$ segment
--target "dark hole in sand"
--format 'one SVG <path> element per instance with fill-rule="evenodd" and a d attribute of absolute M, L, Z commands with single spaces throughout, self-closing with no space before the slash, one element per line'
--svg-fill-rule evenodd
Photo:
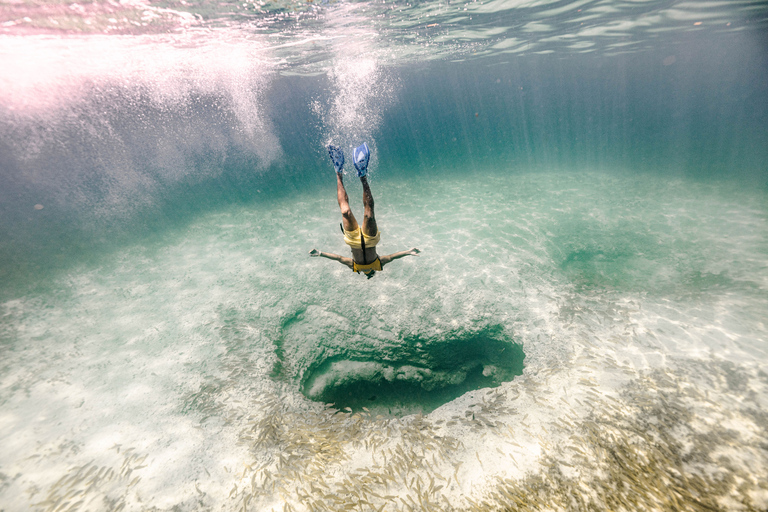
<path fill-rule="evenodd" d="M 360 357 L 360 353 L 341 355 L 319 361 L 305 372 L 300 385 L 303 394 L 313 400 L 332 404 L 339 409 L 350 408 L 356 412 L 365 407 L 373 413 L 398 416 L 415 413 L 428 413 L 470 391 L 497 386 L 522 374 L 525 356 L 521 345 L 499 336 L 500 329 L 489 329 L 470 336 L 460 336 L 439 340 L 412 339 L 404 340 L 402 350 L 386 354 L 372 354 L 368 357 Z"/>

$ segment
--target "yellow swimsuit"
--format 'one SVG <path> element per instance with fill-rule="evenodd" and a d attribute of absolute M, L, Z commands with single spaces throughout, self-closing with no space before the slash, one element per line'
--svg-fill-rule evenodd
<path fill-rule="evenodd" d="M 362 272 L 366 273 L 371 270 L 381 271 L 382 267 L 381 262 L 378 256 L 373 263 L 365 265 L 357 263 L 353 261 L 353 271 L 358 272 Z"/>
<path fill-rule="evenodd" d="M 381 232 L 379 231 L 372 237 L 362 232 L 359 226 L 355 230 L 351 231 L 343 230 L 345 243 L 354 249 L 361 249 L 365 254 L 365 249 L 374 247 L 380 242 Z M 379 257 L 377 256 L 376 260 L 368 264 L 360 264 L 353 261 L 353 271 L 367 273 L 373 270 L 378 271 L 382 271 L 382 265 Z"/>
<path fill-rule="evenodd" d="M 344 230 L 344 240 L 347 245 L 354 249 L 362 249 L 361 236 L 361 230 L 359 226 L 355 230 L 351 231 Z M 366 248 L 373 248 L 379 243 L 381 235 L 379 230 L 376 235 L 372 237 L 366 234 L 362 233 L 364 244 Z"/>

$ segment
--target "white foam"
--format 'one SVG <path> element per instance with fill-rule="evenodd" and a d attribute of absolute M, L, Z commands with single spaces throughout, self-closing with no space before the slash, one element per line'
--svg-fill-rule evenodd
<path fill-rule="evenodd" d="M 25 184 L 53 202 L 54 211 L 89 211 L 83 223 L 125 218 L 153 207 L 164 190 L 179 183 L 198 183 L 215 177 L 223 171 L 220 164 L 234 150 L 255 156 L 256 172 L 262 172 L 282 156 L 282 149 L 263 104 L 265 92 L 276 73 L 275 60 L 263 39 L 229 30 L 208 34 L 189 32 L 180 35 L 35 37 L 0 36 L 0 118 L 0 135 L 12 150 L 11 161 L 18 164 L 12 182 Z M 76 154 L 77 147 L 87 147 L 87 157 Z M 201 156 L 213 163 L 200 165 Z M 152 164 L 142 165 L 141 158 L 150 160 Z"/>

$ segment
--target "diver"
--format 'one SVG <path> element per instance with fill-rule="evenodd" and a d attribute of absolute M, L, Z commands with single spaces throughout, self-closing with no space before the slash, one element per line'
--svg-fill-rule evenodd
<path fill-rule="evenodd" d="M 365 142 L 354 150 L 353 157 L 353 162 L 363 187 L 364 221 L 361 229 L 348 203 L 348 197 L 343 182 L 342 170 L 344 162 L 343 151 L 337 146 L 329 145 L 328 150 L 337 175 L 337 197 L 342 216 L 341 228 L 344 235 L 344 242 L 351 247 L 352 258 L 345 257 L 331 253 L 327 253 L 312 249 L 308 254 L 313 257 L 324 257 L 341 263 L 358 273 L 363 272 L 369 280 L 377 271 L 381 271 L 385 264 L 408 255 L 416 256 L 420 253 L 420 249 L 414 248 L 384 256 L 378 256 L 376 246 L 379 242 L 381 234 L 378 229 L 374 213 L 374 203 L 371 191 L 367 180 L 367 168 L 370 156 L 370 150 Z"/>

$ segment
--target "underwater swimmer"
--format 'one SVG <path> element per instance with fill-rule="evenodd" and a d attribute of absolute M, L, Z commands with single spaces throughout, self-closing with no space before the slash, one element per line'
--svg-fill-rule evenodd
<path fill-rule="evenodd" d="M 380 238 L 374 213 L 374 203 L 371 191 L 366 176 L 370 153 L 368 145 L 364 143 L 354 150 L 353 162 L 363 187 L 364 218 L 362 229 L 358 224 L 350 208 L 346 191 L 343 182 L 342 168 L 344 163 L 344 156 L 342 151 L 339 147 L 331 145 L 327 148 L 337 174 L 337 197 L 342 216 L 342 227 L 345 243 L 350 246 L 353 258 L 343 257 L 337 254 L 322 252 L 312 248 L 309 254 L 313 257 L 324 257 L 341 263 L 358 273 L 363 272 L 369 279 L 373 277 L 377 271 L 381 271 L 384 265 L 394 260 L 410 255 L 416 256 L 420 253 L 420 249 L 414 248 L 384 256 L 378 256 L 376 248 Z"/>

